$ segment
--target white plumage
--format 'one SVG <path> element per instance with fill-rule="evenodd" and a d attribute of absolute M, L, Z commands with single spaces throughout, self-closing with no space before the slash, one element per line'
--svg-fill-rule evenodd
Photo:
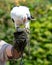
<path fill-rule="evenodd" d="M 24 24 L 25 28 L 29 29 L 30 27 L 29 28 L 29 23 L 28 16 L 30 18 L 31 17 L 30 12 L 28 7 L 24 6 L 22 6 L 16 7 L 18 6 L 14 7 L 11 11 L 11 18 L 14 20 L 15 24 L 15 28 L 21 26 L 19 25 Z M 25 23 L 24 20 L 23 22 L 24 18 L 26 18 Z"/>

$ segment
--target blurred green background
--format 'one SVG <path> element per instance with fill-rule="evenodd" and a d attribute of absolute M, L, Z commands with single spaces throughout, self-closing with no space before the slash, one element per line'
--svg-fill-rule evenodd
<path fill-rule="evenodd" d="M 0 39 L 1 39 L 13 45 L 14 41 L 13 43 L 14 38 L 13 34 L 15 30 L 14 24 L 11 19 L 10 16 L 10 12 L 13 7 L 17 5 L 17 6 L 20 5 L 24 5 L 29 7 L 31 13 L 34 17 L 36 20 L 34 21 L 30 21 L 30 32 L 31 30 L 30 37 L 30 59 L 29 59 L 27 47 L 24 52 L 23 63 L 25 65 L 52 65 L 52 0 L 0 0 Z M 18 62 L 16 59 L 15 61 L 13 60 L 8 61 L 7 64 L 8 65 L 19 65 L 20 61 L 18 58 Z"/>

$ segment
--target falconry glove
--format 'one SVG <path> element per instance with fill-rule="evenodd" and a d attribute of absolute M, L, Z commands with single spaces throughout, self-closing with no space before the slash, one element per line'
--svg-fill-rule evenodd
<path fill-rule="evenodd" d="M 15 40 L 14 48 L 19 52 L 23 52 L 25 47 L 27 43 L 27 36 L 26 32 L 22 29 L 19 28 L 16 33 L 15 31 L 14 34 L 14 39 L 15 37 L 14 42 Z"/>

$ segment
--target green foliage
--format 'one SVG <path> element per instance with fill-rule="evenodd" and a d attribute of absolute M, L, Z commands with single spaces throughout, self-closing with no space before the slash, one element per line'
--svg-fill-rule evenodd
<path fill-rule="evenodd" d="M 51 5 L 52 3 L 50 3 L 51 0 L 50 1 L 46 0 L 40 0 L 42 1 L 38 0 L 34 1 L 36 0 L 29 1 L 31 0 L 26 0 L 26 3 L 24 3 L 20 2 L 21 5 L 25 5 L 29 7 L 32 15 L 33 15 L 36 20 L 34 21 L 30 21 L 30 32 L 31 30 L 30 37 L 30 46 L 31 44 L 30 50 L 31 54 L 30 52 L 30 58 L 28 54 L 27 47 L 24 52 L 24 56 L 23 61 L 24 61 L 24 65 L 52 65 L 52 12 L 51 8 L 52 6 Z M 11 20 L 10 16 L 10 12 L 11 8 L 15 5 L 13 2 L 10 2 L 7 0 L 5 2 L 2 0 L 0 3 L 1 6 L 0 11 L 0 39 L 2 39 L 11 44 L 13 44 L 13 37 L 14 39 L 13 34 L 15 30 L 13 22 Z M 11 59 L 10 64 L 11 65 L 15 65 L 19 64 L 19 62 L 15 61 L 14 63 Z M 17 62 L 17 64 L 15 63 Z"/>

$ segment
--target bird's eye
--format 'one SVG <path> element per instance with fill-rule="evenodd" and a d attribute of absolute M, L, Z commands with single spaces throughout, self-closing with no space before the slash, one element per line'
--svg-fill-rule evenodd
<path fill-rule="evenodd" d="M 31 20 L 31 16 L 30 18 L 26 12 L 27 18 L 29 20 Z"/>
<path fill-rule="evenodd" d="M 31 20 L 31 18 L 29 17 L 26 19 Z"/>
<path fill-rule="evenodd" d="M 11 20 L 14 22 L 14 19 Z"/>

